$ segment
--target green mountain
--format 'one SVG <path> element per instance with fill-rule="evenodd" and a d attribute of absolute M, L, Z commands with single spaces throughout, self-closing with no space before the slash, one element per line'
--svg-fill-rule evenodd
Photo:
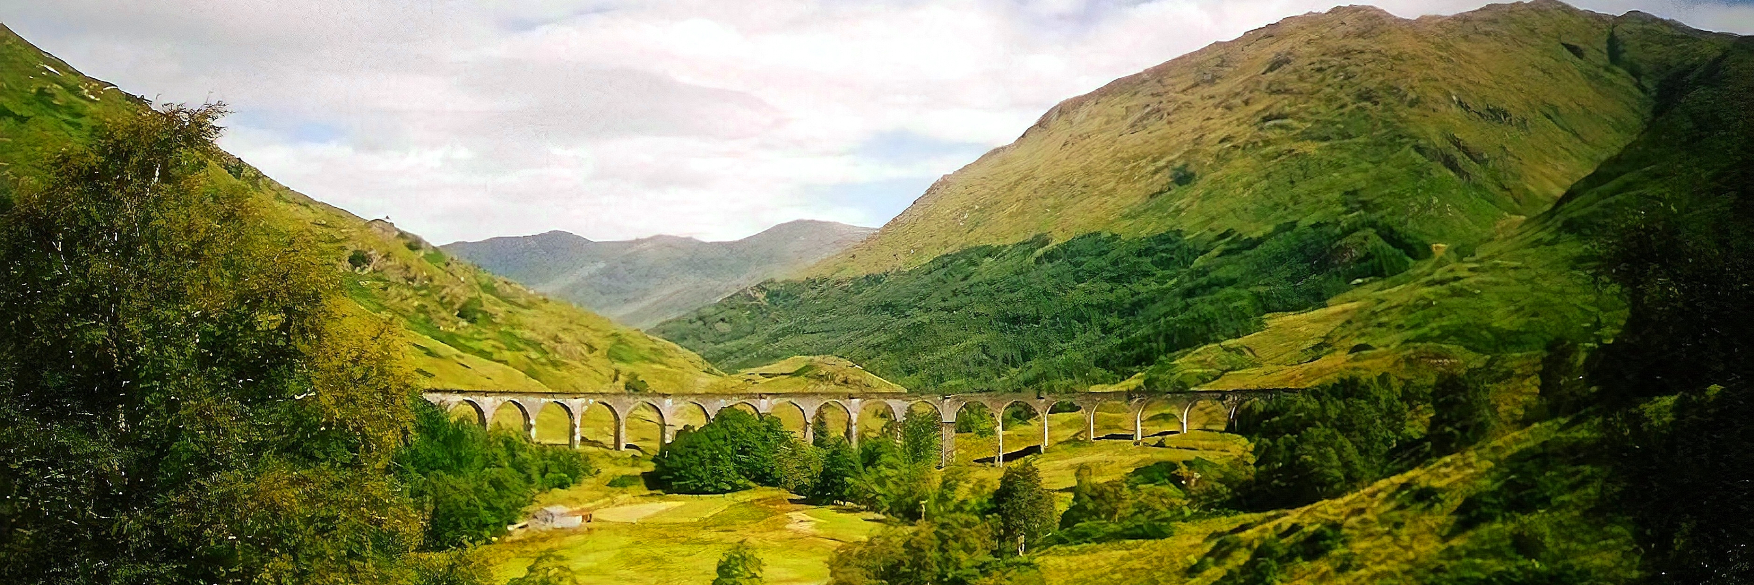
<path fill-rule="evenodd" d="M 1250 573 L 1280 540 L 1308 540 L 1308 527 L 1330 525 L 1344 533 L 1343 553 L 1280 560 L 1278 582 L 1364 583 L 1745 582 L 1749 565 L 1737 561 L 1748 531 L 1747 504 L 1745 446 L 1748 402 L 1740 348 L 1746 341 L 1746 265 L 1750 194 L 1754 194 L 1754 38 L 1703 37 L 1654 19 L 1633 16 L 1616 23 L 1616 65 L 1656 83 L 1651 120 L 1632 142 L 1567 191 L 1552 209 L 1534 218 L 1515 236 L 1484 246 L 1477 266 L 1567 255 L 1579 239 L 1601 243 L 1619 263 L 1599 270 L 1645 272 L 1617 276 L 1616 281 L 1645 281 L 1625 332 L 1608 347 L 1629 346 L 1597 361 L 1586 385 L 1596 385 L 1597 408 L 1566 418 L 1511 429 L 1473 449 L 1380 480 L 1344 496 L 1282 511 L 1204 519 L 1179 525 L 1172 538 L 1056 548 L 1040 559 L 1051 582 L 1079 582 L 1097 578 L 1149 583 L 1169 573 L 1200 584 Z M 1485 283 L 1490 273 L 1451 274 L 1462 282 Z M 1437 313 L 1461 308 L 1445 296 L 1435 295 Z M 1435 287 L 1428 273 L 1402 286 Z M 1543 393 L 1556 381 L 1543 369 Z"/>
<path fill-rule="evenodd" d="M 210 173 L 214 186 L 246 188 L 261 200 L 269 221 L 307 232 L 331 254 L 337 270 L 345 273 L 348 295 L 361 306 L 400 324 L 408 335 L 411 362 L 431 387 L 547 391 L 618 391 L 632 384 L 669 391 L 698 391 L 733 381 L 691 352 L 563 302 L 557 302 L 452 257 L 418 237 L 382 221 L 368 221 L 285 188 L 242 161 L 232 158 L 213 163 Z M 147 101 L 87 76 L 0 26 L 0 203 L 41 176 L 41 166 L 49 155 L 85 137 L 99 118 L 131 115 L 151 107 Z"/>
<path fill-rule="evenodd" d="M 763 284 L 651 330 L 729 368 L 834 351 L 910 388 L 1134 388 L 1303 386 L 1355 373 L 1416 377 L 1492 365 L 1504 386 L 1526 388 L 1540 353 L 1554 339 L 1588 343 L 1610 337 L 1624 318 L 1623 303 L 1586 274 L 1589 228 L 1610 218 L 1575 210 L 1569 202 L 1630 151 L 1681 98 L 1676 92 L 1738 39 L 1635 13 L 1615 17 L 1573 9 L 1556 1 L 1492 6 L 1453 16 L 1403 20 L 1373 8 L 1345 7 L 1287 20 L 1202 49 L 1057 105 L 1019 138 L 945 178 L 870 239 L 813 268 L 809 279 Z"/>
<path fill-rule="evenodd" d="M 833 222 L 802 220 L 781 224 L 738 241 L 705 242 L 691 238 L 658 236 L 629 241 L 596 242 L 567 232 L 556 231 L 530 236 L 494 238 L 478 242 L 456 242 L 441 249 L 541 292 L 562 298 L 633 327 L 647 327 L 705 306 L 742 289 L 766 280 L 788 276 L 864 239 L 875 230 Z"/>

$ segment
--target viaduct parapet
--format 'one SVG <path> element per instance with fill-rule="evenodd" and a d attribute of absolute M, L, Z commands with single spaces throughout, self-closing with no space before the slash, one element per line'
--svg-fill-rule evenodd
<path fill-rule="evenodd" d="M 568 443 L 577 448 L 581 441 L 581 423 L 585 412 L 594 406 L 603 406 L 614 418 L 612 444 L 617 451 L 627 448 L 627 416 L 644 404 L 657 412 L 661 443 L 668 443 L 679 428 L 678 421 L 683 410 L 698 408 L 710 422 L 725 408 L 742 407 L 767 416 L 777 408 L 795 408 L 805 418 L 805 441 L 813 439 L 813 423 L 824 408 L 837 408 L 846 414 L 848 440 L 857 448 L 859 417 L 866 409 L 876 404 L 888 410 L 891 419 L 897 420 L 915 405 L 924 404 L 936 412 L 942 425 L 942 465 L 949 465 L 955 454 L 954 440 L 956 419 L 966 405 L 979 403 L 997 418 L 1012 404 L 1022 404 L 1034 410 L 1041 423 L 1041 449 L 1044 453 L 1050 442 L 1048 413 L 1055 404 L 1074 403 L 1084 415 L 1086 437 L 1095 438 L 1095 416 L 1099 407 L 1110 402 L 1125 405 L 1132 422 L 1134 442 L 1144 440 L 1143 414 L 1150 405 L 1168 405 L 1178 414 L 1181 433 L 1187 433 L 1190 412 L 1202 401 L 1223 405 L 1227 428 L 1233 423 L 1238 407 L 1247 400 L 1270 399 L 1293 389 L 1251 389 L 1247 390 L 1204 390 L 1164 393 L 1116 392 L 1093 392 L 1053 395 L 1018 393 L 971 393 L 940 395 L 896 393 L 675 394 L 633 393 L 527 393 L 486 391 L 436 390 L 423 393 L 426 399 L 446 411 L 465 404 L 474 409 L 483 425 L 489 424 L 502 406 L 513 405 L 522 418 L 523 430 L 534 440 L 536 415 L 550 403 L 563 408 L 569 419 Z M 1005 452 L 1003 431 L 997 435 L 996 465 L 1002 465 Z"/>

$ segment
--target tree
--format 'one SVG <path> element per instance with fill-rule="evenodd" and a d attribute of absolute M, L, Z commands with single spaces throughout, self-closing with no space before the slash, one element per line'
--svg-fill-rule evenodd
<path fill-rule="evenodd" d="M 654 460 L 656 474 L 672 490 L 683 493 L 724 493 L 758 485 L 785 487 L 788 481 L 811 476 L 815 473 L 781 475 L 796 466 L 780 465 L 780 453 L 795 441 L 775 417 L 760 417 L 735 408 L 723 410 L 710 422 L 699 429 L 683 429 L 671 443 L 663 446 Z"/>
<path fill-rule="evenodd" d="M 815 481 L 810 494 L 818 502 L 831 503 L 853 500 L 854 482 L 862 473 L 859 458 L 847 441 L 838 437 L 834 437 L 826 441 L 820 474 Z"/>
<path fill-rule="evenodd" d="M 1439 455 L 1453 453 L 1471 446 L 1488 436 L 1495 423 L 1495 417 L 1489 389 L 1473 376 L 1449 374 L 1440 378 L 1432 391 L 1432 403 L 1433 413 L 1428 434 L 1434 453 Z"/>
<path fill-rule="evenodd" d="M 1574 413 L 1588 405 L 1588 384 L 1585 378 L 1586 373 L 1579 359 L 1580 351 L 1576 344 L 1562 339 L 1556 339 L 1548 345 L 1546 353 L 1543 357 L 1539 378 L 1539 390 L 1542 408 L 1547 416 L 1562 416 Z"/>
<path fill-rule="evenodd" d="M 1087 465 L 1081 465 L 1076 472 L 1076 482 L 1073 492 L 1073 500 L 1070 506 L 1060 517 L 1059 527 L 1068 528 L 1084 522 L 1093 521 L 1115 522 L 1125 515 L 1129 504 L 1125 485 L 1120 482 L 1098 483 L 1094 481 L 1092 469 Z"/>
<path fill-rule="evenodd" d="M 825 455 L 824 450 L 803 441 L 794 439 L 781 446 L 775 459 L 777 483 L 776 487 L 801 495 L 811 495 L 823 473 Z"/>
<path fill-rule="evenodd" d="M 931 412 L 911 409 L 905 413 L 900 430 L 902 451 L 905 459 L 910 463 L 918 465 L 936 465 L 941 459 L 941 423 Z"/>
<path fill-rule="evenodd" d="M 401 556 L 420 542 L 421 517 L 387 469 L 411 432 L 412 372 L 400 361 L 406 343 L 387 322 L 360 313 L 341 297 L 335 259 L 318 254 L 302 234 L 272 225 L 244 187 L 214 165 L 220 107 L 169 107 L 102 123 L 84 145 L 70 148 L 48 160 L 46 178 L 20 188 L 14 208 L 0 218 L 0 462 L 0 582 L 396 582 L 411 578 Z"/>
<path fill-rule="evenodd" d="M 700 429 L 682 428 L 671 442 L 662 446 L 654 461 L 656 474 L 668 489 L 680 493 L 708 494 L 713 493 L 726 493 L 747 488 L 751 483 L 739 470 L 738 455 L 725 427 L 710 423 Z"/>
<path fill-rule="evenodd" d="M 505 525 L 515 523 L 538 490 L 566 487 L 592 473 L 588 460 L 580 453 L 567 447 L 535 444 L 522 434 L 500 429 L 489 432 L 471 421 L 455 420 L 435 406 L 422 400 L 415 404 L 416 424 L 412 442 L 396 456 L 397 467 L 410 495 L 429 513 L 423 548 L 436 550 L 484 542 L 505 532 Z"/>
<path fill-rule="evenodd" d="M 1402 389 L 1385 378 L 1367 380 L 1348 378 L 1246 408 L 1239 414 L 1238 427 L 1254 439 L 1255 471 L 1238 503 L 1257 509 L 1294 507 L 1341 495 L 1390 473 L 1398 463 L 1394 455 L 1417 441 L 1408 429 L 1410 403 L 1403 397 Z"/>
<path fill-rule="evenodd" d="M 1008 553 L 1013 545 L 1016 555 L 1024 555 L 1028 546 L 1034 544 L 1055 527 L 1056 513 L 1052 494 L 1042 487 L 1039 472 L 1030 460 L 1006 468 L 992 499 L 998 519 L 999 541 Z"/>
<path fill-rule="evenodd" d="M 759 585 L 762 581 L 763 562 L 746 543 L 740 543 L 730 549 L 721 557 L 716 570 L 717 577 L 713 580 L 712 585 Z"/>
<path fill-rule="evenodd" d="M 977 402 L 972 402 L 965 405 L 957 415 L 955 429 L 957 433 L 972 433 L 979 437 L 994 437 L 996 427 L 995 414 L 984 404 Z"/>

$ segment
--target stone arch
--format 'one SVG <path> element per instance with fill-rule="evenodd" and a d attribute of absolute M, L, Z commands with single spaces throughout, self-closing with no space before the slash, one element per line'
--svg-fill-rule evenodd
<path fill-rule="evenodd" d="M 519 418 L 516 422 L 506 420 L 506 424 L 516 424 L 514 430 L 528 436 L 534 429 L 534 417 L 525 404 L 517 400 L 504 400 L 499 403 L 495 409 L 489 424 L 490 430 L 495 423 L 501 423 L 501 413 L 509 406 L 513 407 Z"/>
<path fill-rule="evenodd" d="M 627 412 L 622 414 L 622 434 L 626 443 L 644 451 L 644 447 L 637 445 L 641 439 L 651 439 L 655 444 L 652 450 L 653 453 L 670 439 L 670 430 L 663 406 L 659 402 L 648 400 L 636 400 L 626 405 Z M 646 428 L 656 427 L 654 431 L 646 431 Z M 634 424 L 639 421 L 648 424 Z"/>
<path fill-rule="evenodd" d="M 667 424 L 679 430 L 687 427 L 699 428 L 710 422 L 712 417 L 712 413 L 707 406 L 695 401 L 680 401 L 671 407 L 671 412 L 666 415 Z"/>
<path fill-rule="evenodd" d="M 473 420 L 483 428 L 487 428 L 490 421 L 481 404 L 474 400 L 469 398 L 463 398 L 443 405 L 448 417 L 456 418 L 458 414 L 458 409 L 466 407 L 468 411 L 472 412 L 474 416 Z"/>
<path fill-rule="evenodd" d="M 1191 395 L 1183 411 L 1183 433 L 1193 430 L 1208 429 L 1212 428 L 1211 420 L 1214 414 L 1223 422 L 1219 427 L 1220 430 L 1230 430 L 1235 421 L 1236 415 L 1241 405 L 1249 395 L 1237 392 L 1198 392 Z"/>
<path fill-rule="evenodd" d="M 761 416 L 761 412 L 756 404 L 748 400 L 744 400 L 728 404 L 718 410 L 721 412 L 728 409 L 736 409 L 741 410 L 753 415 Z M 717 413 L 715 413 L 713 418 L 717 418 Z"/>
<path fill-rule="evenodd" d="M 573 406 L 558 400 L 542 400 L 538 404 L 533 430 L 533 440 L 539 443 L 577 445 L 577 415 Z"/>
<path fill-rule="evenodd" d="M 954 457 L 954 420 L 945 417 L 945 407 L 949 405 L 922 398 L 883 399 L 883 401 L 899 419 L 903 419 L 914 410 L 928 412 L 940 421 L 939 433 L 941 441 L 941 452 L 940 467 L 948 466 Z M 899 422 L 897 427 L 899 431 Z"/>
<path fill-rule="evenodd" d="M 626 448 L 625 419 L 621 411 L 612 402 L 592 400 L 585 403 L 580 409 L 576 419 L 579 430 L 579 440 L 592 442 L 613 450 L 622 450 Z M 600 413 L 607 413 L 607 418 L 596 416 Z"/>
<path fill-rule="evenodd" d="M 995 427 L 998 452 L 994 459 L 995 465 L 1003 465 L 1005 461 L 1045 452 L 1050 442 L 1047 412 L 1049 400 L 1028 400 L 1020 398 L 1008 398 L 992 402 L 989 406 L 995 418 Z M 1037 421 L 1036 425 L 1021 425 L 1017 428 L 1008 430 L 1004 427 L 1008 412 L 1014 411 L 1014 407 L 1019 407 L 1030 415 L 1025 419 Z M 1014 439 L 1012 444 L 1028 445 L 1022 449 L 1008 452 L 1006 447 L 1007 433 Z"/>
<path fill-rule="evenodd" d="M 796 432 L 801 439 L 808 440 L 810 429 L 810 420 L 811 410 L 791 399 L 775 399 L 770 401 L 768 411 L 764 414 L 777 418 L 786 430 Z M 792 415 L 796 415 L 797 422 L 795 431 L 792 427 Z"/>
<path fill-rule="evenodd" d="M 943 433 L 950 451 L 945 458 L 954 461 L 955 451 L 962 446 L 975 442 L 986 441 L 993 441 L 996 446 L 995 456 L 988 458 L 976 457 L 975 462 L 986 459 L 998 464 L 1002 458 L 1003 450 L 1002 433 L 998 432 L 998 418 L 986 401 L 976 399 L 947 401 L 946 408 L 950 422 L 945 423 Z M 992 424 L 993 437 L 981 437 L 977 432 L 965 433 L 960 437 L 958 431 L 964 428 L 980 428 L 987 424 Z M 976 418 L 986 418 L 984 423 L 972 423 Z"/>
<path fill-rule="evenodd" d="M 855 437 L 871 436 L 898 429 L 895 425 L 899 425 L 900 415 L 890 400 L 870 399 L 858 403 Z"/>
<path fill-rule="evenodd" d="M 818 404 L 810 419 L 811 425 L 811 434 L 815 433 L 816 422 L 823 422 L 826 429 L 833 433 L 838 433 L 850 443 L 856 447 L 857 443 L 857 430 L 858 414 L 848 404 L 837 399 L 827 399 Z M 829 420 L 834 413 L 838 413 L 834 420 Z"/>
<path fill-rule="evenodd" d="M 1134 402 L 1133 407 L 1133 422 L 1136 428 L 1134 440 L 1139 441 L 1177 433 L 1182 426 L 1186 398 L 1175 394 L 1159 394 L 1145 397 Z"/>
<path fill-rule="evenodd" d="M 1088 438 L 1094 440 L 1132 439 L 1135 428 L 1133 421 L 1134 408 L 1124 399 L 1103 398 L 1095 401 L 1083 403 L 1087 427 Z"/>

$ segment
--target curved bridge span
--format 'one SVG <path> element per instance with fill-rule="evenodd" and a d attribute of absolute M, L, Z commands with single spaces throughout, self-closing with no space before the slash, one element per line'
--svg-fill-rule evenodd
<path fill-rule="evenodd" d="M 581 440 L 580 428 L 584 412 L 596 404 L 605 407 L 614 419 L 613 445 L 618 451 L 627 448 L 627 415 L 643 404 L 658 412 L 662 443 L 668 443 L 679 428 L 677 421 L 682 408 L 699 408 L 710 421 L 724 409 L 743 405 L 762 415 L 772 414 L 776 406 L 790 405 L 804 414 L 805 441 L 813 439 L 813 422 L 824 408 L 835 407 L 847 414 L 846 437 L 857 447 L 859 414 L 872 403 L 885 406 L 896 421 L 913 406 L 921 403 L 934 409 L 942 425 L 942 465 L 953 460 L 955 425 L 963 406 L 980 403 L 997 418 L 1012 404 L 1024 404 L 1038 413 L 1042 429 L 1041 451 L 1049 447 L 1049 411 L 1055 404 L 1074 403 L 1084 414 L 1087 437 L 1095 437 L 1095 413 L 1105 402 L 1125 405 L 1133 426 L 1133 441 L 1143 441 L 1143 416 L 1148 405 L 1165 404 L 1177 412 L 1182 434 L 1188 431 L 1188 417 L 1195 405 L 1205 401 L 1222 404 L 1227 417 L 1226 426 L 1233 422 L 1239 405 L 1248 400 L 1273 398 L 1296 389 L 1194 390 L 1168 393 L 1094 392 L 1053 395 L 1018 393 L 970 393 L 943 395 L 894 393 L 678 394 L 632 393 L 530 393 L 453 390 L 432 390 L 422 396 L 446 412 L 460 405 L 472 406 L 485 426 L 502 406 L 512 404 L 522 417 L 523 430 L 534 440 L 536 415 L 549 403 L 561 407 L 569 418 L 569 444 L 576 448 Z M 998 448 L 995 464 L 1004 463 L 1004 433 L 996 433 Z"/>

